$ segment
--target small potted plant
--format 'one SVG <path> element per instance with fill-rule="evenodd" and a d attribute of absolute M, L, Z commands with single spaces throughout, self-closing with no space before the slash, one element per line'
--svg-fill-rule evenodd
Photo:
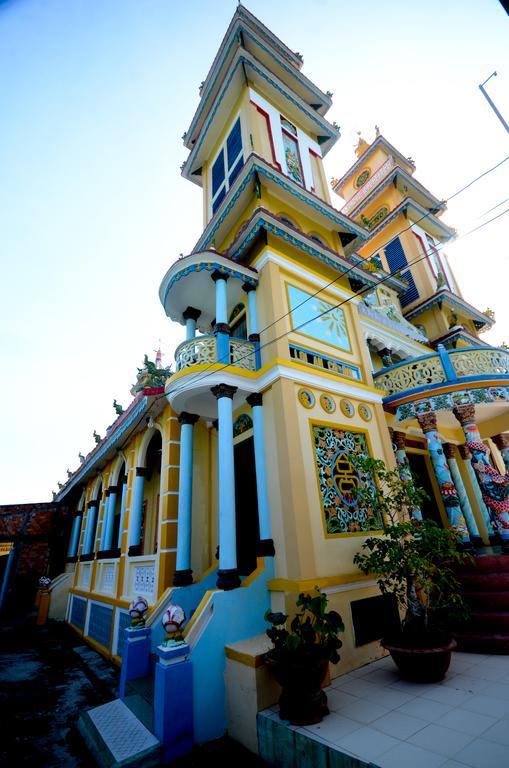
<path fill-rule="evenodd" d="M 288 615 L 266 611 L 265 618 L 271 625 L 266 633 L 274 645 L 265 656 L 266 662 L 282 689 L 279 701 L 281 719 L 288 720 L 294 725 L 317 724 L 328 713 L 326 693 L 321 688 L 328 669 L 329 662 L 338 663 L 340 658 L 338 651 L 342 644 L 338 634 L 344 631 L 344 626 L 341 616 L 335 611 L 327 611 L 327 597 L 317 589 L 317 595 L 300 594 L 295 606 L 300 609 L 291 621 L 289 631 L 286 627 Z"/>
<path fill-rule="evenodd" d="M 401 478 L 398 469 L 388 470 L 382 460 L 362 457 L 359 462 L 365 472 L 371 472 L 376 481 L 371 487 L 364 486 L 360 493 L 362 505 L 376 509 L 385 521 L 384 536 L 369 537 L 362 545 L 362 551 L 355 555 L 354 562 L 362 572 L 374 576 L 383 595 L 392 595 L 400 609 L 400 626 L 382 639 L 382 646 L 390 652 L 403 677 L 420 682 L 436 682 L 444 678 L 450 663 L 451 653 L 457 645 L 449 629 L 453 622 L 465 617 L 467 612 L 455 573 L 456 566 L 471 556 L 462 550 L 458 534 L 453 528 L 442 529 L 434 521 L 416 519 L 416 511 L 427 494 L 415 486 L 410 473 Z"/>

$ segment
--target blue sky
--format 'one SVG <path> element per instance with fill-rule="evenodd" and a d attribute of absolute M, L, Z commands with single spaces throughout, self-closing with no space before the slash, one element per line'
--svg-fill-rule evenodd
<path fill-rule="evenodd" d="M 173 361 L 173 348 L 183 337 L 183 329 L 166 319 L 156 294 L 163 274 L 178 255 L 189 251 L 201 232 L 201 190 L 180 178 L 179 167 L 187 153 L 180 140 L 197 106 L 199 83 L 203 81 L 236 6 L 230 1 L 180 3 L 173 0 L 0 0 L 0 257 L 2 265 L 0 343 L 3 364 L 1 382 L 3 440 L 0 446 L 0 503 L 48 500 L 67 467 L 76 468 L 79 451 L 87 453 L 93 445 L 92 430 L 102 433 L 114 417 L 113 397 L 127 406 L 130 386 L 145 352 L 151 353 L 161 338 L 165 365 Z M 509 120 L 509 57 L 507 16 L 497 1 L 433 0 L 429 2 L 313 0 L 253 0 L 246 6 L 304 59 L 304 72 L 335 97 L 328 117 L 341 125 L 342 137 L 326 159 L 327 176 L 339 176 L 352 162 L 357 129 L 370 141 L 377 123 L 386 137 L 417 164 L 417 178 L 443 198 L 509 153 L 507 135 L 476 88 L 495 68 L 500 74 L 489 83 L 490 92 Z M 481 309 L 494 308 L 498 323 L 487 340 L 509 342 L 507 216 L 446 249 L 466 298 Z M 508 207 L 507 201 L 486 217 L 480 215 L 509 197 L 509 163 L 452 202 L 444 218 L 462 233 Z"/>

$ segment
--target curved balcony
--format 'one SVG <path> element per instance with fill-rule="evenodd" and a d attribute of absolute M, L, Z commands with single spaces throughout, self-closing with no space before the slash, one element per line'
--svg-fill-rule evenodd
<path fill-rule="evenodd" d="M 449 351 L 440 346 L 436 354 L 429 354 L 385 368 L 374 375 L 375 385 L 386 392 L 385 402 L 393 403 L 402 398 L 411 399 L 413 394 L 421 398 L 424 392 L 447 387 L 453 389 L 467 388 L 474 382 L 478 382 L 477 386 L 495 384 L 509 385 L 509 351 L 501 348 L 475 347 L 465 348 Z"/>
<path fill-rule="evenodd" d="M 233 338 L 229 338 L 229 348 L 228 359 L 219 359 L 216 336 L 212 335 L 203 335 L 182 343 L 177 348 L 175 352 L 176 367 L 177 373 L 188 367 L 199 365 L 225 364 L 248 371 L 256 371 L 258 366 L 255 346 L 253 342 Z"/>

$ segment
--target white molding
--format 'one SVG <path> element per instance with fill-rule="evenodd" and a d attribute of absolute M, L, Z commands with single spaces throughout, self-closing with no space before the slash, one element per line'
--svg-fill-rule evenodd
<path fill-rule="evenodd" d="M 348 299 L 348 303 L 355 305 L 361 301 L 363 297 L 358 297 L 350 291 L 344 289 L 336 283 L 329 285 L 329 281 L 324 278 L 320 278 L 317 274 L 308 270 L 292 261 L 286 259 L 278 254 L 274 253 L 270 248 L 266 248 L 260 256 L 252 262 L 259 273 L 268 262 L 272 262 L 287 270 L 291 270 L 292 274 L 303 279 L 321 289 L 342 299 Z M 338 280 L 345 276 L 339 273 Z M 339 258 L 343 258 L 338 254 Z"/>
<path fill-rule="evenodd" d="M 322 592 L 326 594 L 333 594 L 366 588 L 368 588 L 376 585 L 376 580 L 365 581 L 355 582 L 348 584 L 334 586 L 322 589 Z"/>
<path fill-rule="evenodd" d="M 365 339 L 372 338 L 376 338 L 382 340 L 387 347 L 394 351 L 402 351 L 410 357 L 420 357 L 424 354 L 428 354 L 423 349 L 426 345 L 414 342 L 409 338 L 404 337 L 393 331 L 390 328 L 382 327 L 372 322 L 359 312 L 359 322 Z"/>

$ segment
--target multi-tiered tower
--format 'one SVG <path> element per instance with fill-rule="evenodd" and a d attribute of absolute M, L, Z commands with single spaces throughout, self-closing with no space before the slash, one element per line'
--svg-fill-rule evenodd
<path fill-rule="evenodd" d="M 331 205 L 322 160 L 339 136 L 339 129 L 325 118 L 332 99 L 302 74 L 302 59 L 239 4 L 201 90 L 199 104 L 184 140 L 190 153 L 181 173 L 203 189 L 204 230 L 192 252 L 173 263 L 161 283 L 160 298 L 168 317 L 185 327 L 185 338 L 177 348 L 175 374 L 146 360 L 133 391 L 135 398 L 57 495 L 77 507 L 68 556 L 70 589 L 68 621 L 101 650 L 123 666 L 123 687 L 130 676 L 151 675 L 150 651 L 160 654 L 153 705 L 156 734 L 170 751 L 173 743 L 187 749 L 191 731 L 200 743 L 229 731 L 256 750 L 256 710 L 274 700 L 274 691 L 259 670 L 266 608 L 292 613 L 298 593 L 320 587 L 346 621 L 341 671 L 353 668 L 379 655 L 385 607 L 374 583 L 360 574 L 352 562 L 366 536 L 384 532 L 379 514 L 359 504 L 360 486 L 374 481 L 359 471 L 354 457 L 368 454 L 414 472 L 430 500 L 413 514 L 457 526 L 467 546 L 488 544 L 498 534 L 509 540 L 508 490 L 509 362 L 507 350 L 487 346 L 476 335 L 493 321 L 463 299 L 441 247 L 455 233 L 440 219 L 445 206 L 414 178 L 414 164 L 379 134 L 371 145 L 360 140 L 355 164 L 332 186 L 346 201 L 341 211 Z M 164 636 L 160 621 L 171 602 L 186 610 L 185 650 L 176 650 L 192 694 L 179 701 L 168 680 L 179 678 L 160 643 Z M 148 602 L 147 627 L 126 633 L 129 600 L 140 595 Z M 229 707 L 226 715 L 225 653 Z M 171 730 L 185 724 L 185 737 Z"/>

